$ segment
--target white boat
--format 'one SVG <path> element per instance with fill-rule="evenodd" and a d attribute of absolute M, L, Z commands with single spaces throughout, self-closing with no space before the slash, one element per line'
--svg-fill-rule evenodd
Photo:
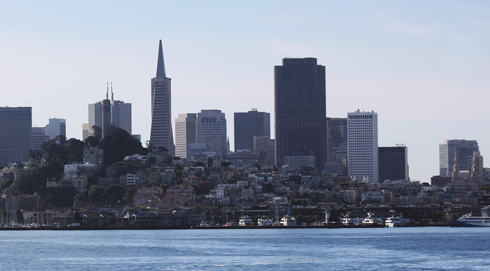
<path fill-rule="evenodd" d="M 382 219 L 380 218 L 374 217 L 374 213 L 368 213 L 368 217 L 363 220 L 362 223 L 362 224 L 369 225 L 378 224 L 382 224 L 384 223 Z"/>
<path fill-rule="evenodd" d="M 244 216 L 239 219 L 239 226 L 253 226 L 253 221 L 250 217 L 246 216 Z"/>
<path fill-rule="evenodd" d="M 287 215 L 282 218 L 281 217 L 280 226 L 295 226 L 297 225 L 296 221 L 294 217 L 291 217 Z"/>
<path fill-rule="evenodd" d="M 406 218 L 403 218 L 403 215 L 401 214 L 398 216 L 394 216 L 394 212 L 393 211 L 393 215 L 385 221 L 385 226 L 390 228 L 397 227 L 402 227 L 411 222 L 411 220 Z"/>
<path fill-rule="evenodd" d="M 347 225 L 358 225 L 362 224 L 363 220 L 362 218 L 357 218 L 359 217 L 353 218 L 347 216 L 342 218 L 341 219 L 342 224 Z"/>
<path fill-rule="evenodd" d="M 258 220 L 258 226 L 275 226 L 276 224 L 272 219 L 260 218 Z"/>
<path fill-rule="evenodd" d="M 470 214 L 466 214 L 461 217 L 451 224 L 451 226 L 456 226 L 475 227 L 490 227 L 490 217 L 480 217 L 474 216 L 473 217 L 471 213 Z"/>

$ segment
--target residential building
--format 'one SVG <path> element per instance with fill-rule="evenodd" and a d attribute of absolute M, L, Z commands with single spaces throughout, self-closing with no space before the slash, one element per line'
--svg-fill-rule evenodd
<path fill-rule="evenodd" d="M 265 136 L 270 137 L 270 113 L 264 112 L 258 112 L 257 109 L 252 109 L 251 111 L 245 112 L 234 112 L 234 126 L 235 148 L 235 153 L 240 149 L 247 149 L 251 151 L 254 147 L 253 138 L 256 137 Z"/>
<path fill-rule="evenodd" d="M 226 129 L 227 125 L 225 115 L 221 110 L 202 110 L 198 115 L 197 119 L 196 132 L 196 143 L 208 143 L 208 151 L 215 152 L 219 154 L 227 152 L 227 133 Z"/>
<path fill-rule="evenodd" d="M 10 162 L 25 162 L 29 161 L 29 150 L 32 145 L 32 107 L 0 107 L 0 167 L 4 167 Z"/>
<path fill-rule="evenodd" d="M 190 158 L 189 151 L 189 145 L 196 142 L 196 128 L 197 114 L 193 113 L 187 113 L 183 114 L 179 114 L 175 121 L 175 156 L 183 158 Z"/>
<path fill-rule="evenodd" d="M 162 43 L 160 39 L 159 45 L 159 49 L 157 67 L 156 77 L 151 80 L 151 114 L 152 118 L 151 125 L 150 143 L 155 147 L 162 147 L 167 148 L 171 155 L 175 156 L 175 147 L 173 137 L 171 120 L 171 79 L 166 76 L 163 54 Z"/>
<path fill-rule="evenodd" d="M 468 162 L 468 158 L 473 156 L 474 151 L 479 151 L 478 142 L 475 140 L 453 139 L 455 140 L 447 140 L 443 143 L 439 145 L 439 160 L 440 176 L 444 177 L 451 176 L 454 165 L 454 159 L 456 154 L 459 165 L 459 170 L 464 171 L 470 170 L 470 166 Z"/>
<path fill-rule="evenodd" d="M 262 136 L 258 137 L 254 136 L 253 139 L 254 146 L 253 149 L 253 153 L 257 155 L 259 155 L 259 165 L 264 166 L 270 166 L 275 165 L 275 141 L 274 139 L 270 139 L 269 136 Z"/>
<path fill-rule="evenodd" d="M 407 147 L 402 144 L 393 147 L 379 147 L 378 150 L 379 177 L 379 181 L 382 182 L 386 180 L 409 180 L 408 162 L 408 158 Z"/>
<path fill-rule="evenodd" d="M 348 113 L 347 127 L 348 167 L 348 175 L 355 178 L 358 181 L 363 181 L 371 183 L 378 183 L 379 179 L 378 154 L 378 119 L 377 115 L 374 111 L 370 112 L 362 112 L 358 110 L 356 112 Z"/>
<path fill-rule="evenodd" d="M 275 120 L 276 160 L 277 166 L 281 166 L 285 164 L 285 157 L 288 150 L 295 147 L 305 147 L 312 150 L 315 156 L 315 167 L 322 169 L 327 159 L 326 148 L 327 141 L 326 124 L 326 82 L 325 67 L 317 64 L 317 58 L 284 58 L 282 61 L 283 66 L 275 66 L 274 70 Z"/>

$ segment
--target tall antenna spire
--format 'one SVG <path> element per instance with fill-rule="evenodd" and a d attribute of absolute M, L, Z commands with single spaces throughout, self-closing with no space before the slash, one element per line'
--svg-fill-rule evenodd
<path fill-rule="evenodd" d="M 111 82 L 111 100 L 114 101 L 114 96 L 113 92 L 112 81 Z"/>
<path fill-rule="evenodd" d="M 166 77 L 164 61 L 162 43 L 161 39 L 159 42 L 159 51 L 158 56 L 157 69 L 156 78 L 159 79 L 163 79 Z"/>
<path fill-rule="evenodd" d="M 108 99 L 109 83 L 108 81 L 107 84 L 107 88 L 106 95 L 106 99 Z"/>

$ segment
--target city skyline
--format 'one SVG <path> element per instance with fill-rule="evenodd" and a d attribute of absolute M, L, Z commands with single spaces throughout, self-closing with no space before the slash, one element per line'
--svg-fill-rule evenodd
<path fill-rule="evenodd" d="M 403 142 L 410 150 L 410 175 L 414 180 L 429 181 L 431 176 L 438 174 L 438 144 L 448 139 L 478 139 L 482 156 L 490 152 L 489 129 L 480 124 L 485 115 L 490 57 L 488 53 L 490 19 L 485 15 L 490 5 L 484 2 L 419 2 L 407 3 L 382 3 L 370 2 L 353 4 L 312 2 L 306 6 L 289 2 L 277 8 L 277 3 L 234 4 L 213 2 L 206 4 L 157 3 L 148 7 L 133 3 L 108 3 L 97 5 L 74 3 L 55 6 L 33 2 L 29 4 L 9 3 L 4 5 L 4 15 L 0 20 L 5 26 L 0 32 L 4 38 L 0 52 L 2 59 L 0 80 L 7 95 L 0 106 L 32 106 L 33 126 L 43 126 L 51 116 L 67 119 L 67 137 L 81 138 L 81 124 L 86 122 L 86 105 L 97 99 L 107 79 L 117 83 L 118 97 L 133 104 L 133 133 L 142 135 L 143 142 L 149 139 L 150 128 L 149 89 L 148 75 L 154 73 L 155 41 L 162 38 L 166 47 L 168 68 L 173 79 L 172 114 L 200 111 L 205 108 L 218 108 L 228 115 L 255 107 L 273 114 L 273 68 L 283 57 L 314 57 L 327 67 L 327 117 L 338 118 L 358 109 L 379 112 L 379 146 L 390 146 Z M 26 76 L 37 83 L 35 88 L 20 83 Z M 227 128 L 229 136 L 234 133 L 231 119 Z M 198 23 L 187 22 L 187 16 L 193 16 Z M 66 102 L 67 97 L 80 97 L 73 101 Z M 84 80 L 75 84 L 82 74 Z"/>

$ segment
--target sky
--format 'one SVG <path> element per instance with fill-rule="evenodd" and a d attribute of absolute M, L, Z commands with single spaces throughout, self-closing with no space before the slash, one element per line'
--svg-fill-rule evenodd
<path fill-rule="evenodd" d="M 411 180 L 426 182 L 439 173 L 439 144 L 449 139 L 478 140 L 482 156 L 490 158 L 490 125 L 486 125 L 490 96 L 490 2 L 486 1 L 150 1 L 0 1 L 0 106 L 32 106 L 33 126 L 45 126 L 50 118 L 65 118 L 67 123 L 67 137 L 82 138 L 82 123 L 88 123 L 88 104 L 104 99 L 108 80 L 113 84 L 115 99 L 133 104 L 133 134 L 141 134 L 143 143 L 150 138 L 150 79 L 155 77 L 159 39 L 163 42 L 167 77 L 172 78 L 172 119 L 180 113 L 194 113 L 204 109 L 220 109 L 226 114 L 228 135 L 233 150 L 233 112 L 247 112 L 253 108 L 271 113 L 271 125 L 274 118 L 273 67 L 281 64 L 284 57 L 314 57 L 327 69 L 327 117 L 346 117 L 347 112 L 375 110 L 378 114 L 379 146 L 393 146 L 401 143 L 407 145 Z"/>

